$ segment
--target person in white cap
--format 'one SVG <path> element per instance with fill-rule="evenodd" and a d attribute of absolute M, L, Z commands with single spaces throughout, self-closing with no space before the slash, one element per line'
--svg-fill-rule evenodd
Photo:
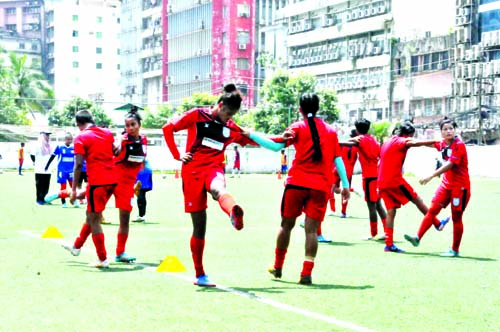
<path fill-rule="evenodd" d="M 32 150 L 30 156 L 33 162 L 34 166 L 35 177 L 36 191 L 36 202 L 40 205 L 44 205 L 45 203 L 44 199 L 47 194 L 49 190 L 50 183 L 51 173 L 50 169 L 46 170 L 45 171 L 45 167 L 49 159 L 53 152 L 53 149 L 50 144 L 50 131 L 41 131 L 39 138 L 37 143 Z"/>

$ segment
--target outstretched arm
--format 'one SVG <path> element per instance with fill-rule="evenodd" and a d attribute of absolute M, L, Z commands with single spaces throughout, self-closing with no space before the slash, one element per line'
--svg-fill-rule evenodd
<path fill-rule="evenodd" d="M 434 147 L 434 144 L 437 142 L 434 140 L 422 140 L 408 139 L 406 142 L 406 146 L 409 147 L 422 147 L 420 146 Z"/>
<path fill-rule="evenodd" d="M 431 175 L 427 177 L 420 179 L 419 181 L 421 185 L 425 185 L 426 184 L 432 180 L 432 178 L 439 176 L 444 173 L 451 169 L 451 168 L 455 166 L 455 164 L 449 161 L 447 161 L 443 166 L 439 168 Z"/>
<path fill-rule="evenodd" d="M 259 133 L 255 132 L 250 132 L 248 136 L 251 139 L 261 146 L 267 149 L 271 150 L 275 152 L 279 151 L 285 147 L 285 143 L 280 142 L 276 142 L 270 139 Z"/>

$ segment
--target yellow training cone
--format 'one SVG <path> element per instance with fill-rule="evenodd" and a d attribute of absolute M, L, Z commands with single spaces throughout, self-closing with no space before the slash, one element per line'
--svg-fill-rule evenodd
<path fill-rule="evenodd" d="M 41 238 L 63 238 L 63 236 L 58 229 L 54 226 L 49 226 L 45 232 L 41 235 Z"/>
<path fill-rule="evenodd" d="M 185 272 L 186 270 L 185 266 L 181 263 L 177 257 L 173 256 L 167 256 L 156 269 L 157 272 Z"/>

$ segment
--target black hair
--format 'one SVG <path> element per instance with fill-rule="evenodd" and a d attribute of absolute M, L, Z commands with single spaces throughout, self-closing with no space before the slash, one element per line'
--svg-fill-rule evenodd
<path fill-rule="evenodd" d="M 352 138 L 358 136 L 357 130 L 356 129 L 352 129 L 350 133 L 350 137 Z"/>
<path fill-rule="evenodd" d="M 141 125 L 142 118 L 138 112 L 139 110 L 137 106 L 132 106 L 129 112 L 129 113 L 126 114 L 125 119 L 130 119 L 130 118 L 134 119 L 139 123 L 137 124 Z"/>
<path fill-rule="evenodd" d="M 225 91 L 221 97 L 220 96 L 219 102 L 220 104 L 220 102 L 230 110 L 235 111 L 239 110 L 241 106 L 242 98 L 239 91 L 236 88 L 234 84 L 229 84 L 224 87 L 224 91 Z"/>
<path fill-rule="evenodd" d="M 87 110 L 81 110 L 77 112 L 75 116 L 76 123 L 82 125 L 89 124 L 87 123 L 95 124 L 95 122 L 91 112 Z"/>
<path fill-rule="evenodd" d="M 320 138 L 317 129 L 315 121 L 316 114 L 319 109 L 319 98 L 316 94 L 312 93 L 307 93 L 300 96 L 299 104 L 303 114 L 306 118 L 310 129 L 311 135 L 313 142 L 313 150 L 312 158 L 313 162 L 318 162 L 322 160 L 322 153 L 320 145 Z"/>
<path fill-rule="evenodd" d="M 398 136 L 409 135 L 407 136 L 412 136 L 415 132 L 415 128 L 411 122 L 409 121 L 403 121 L 405 122 L 401 123 L 397 129 L 396 133 Z"/>
<path fill-rule="evenodd" d="M 24 147 L 26 145 L 24 144 L 26 143 L 22 142 L 20 143 L 21 147 Z"/>
<path fill-rule="evenodd" d="M 440 122 L 439 124 L 440 128 L 441 131 L 443 127 L 446 124 L 450 124 L 454 127 L 452 128 L 457 128 L 457 123 L 452 119 L 445 116 Z"/>
<path fill-rule="evenodd" d="M 223 95 L 229 93 L 233 93 L 231 92 L 237 91 L 237 88 L 235 84 L 233 83 L 229 83 L 225 85 L 222 90 L 222 94 L 218 101 L 217 100 L 217 104 L 221 103 L 223 101 L 222 98 Z"/>
<path fill-rule="evenodd" d="M 371 122 L 368 120 L 364 118 L 363 119 L 357 120 L 355 122 L 355 127 L 358 133 L 362 135 L 367 134 L 370 128 Z"/>

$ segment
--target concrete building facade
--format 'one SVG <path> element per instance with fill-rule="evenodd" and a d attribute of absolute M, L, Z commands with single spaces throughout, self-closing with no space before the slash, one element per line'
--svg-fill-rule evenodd
<path fill-rule="evenodd" d="M 165 0 L 163 27 L 163 100 L 175 105 L 181 104 L 183 98 L 197 92 L 208 92 L 214 94 L 220 93 L 222 87 L 225 83 L 232 82 L 236 84 L 244 96 L 243 108 L 247 108 L 253 104 L 254 97 L 255 31 L 255 2 L 251 0 Z"/>

